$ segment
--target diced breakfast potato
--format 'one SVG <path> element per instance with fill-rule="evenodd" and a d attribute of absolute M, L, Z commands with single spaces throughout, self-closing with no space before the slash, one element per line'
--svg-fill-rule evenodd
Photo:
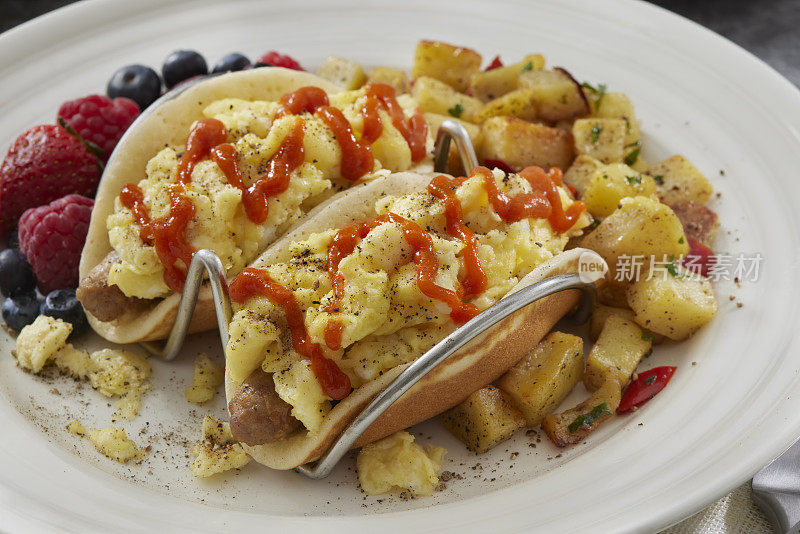
<path fill-rule="evenodd" d="M 711 320 L 717 312 L 718 306 L 711 284 L 705 277 L 695 275 L 680 267 L 671 271 L 654 272 L 652 276 L 633 283 L 627 290 L 628 304 L 634 312 L 636 322 L 651 330 L 674 340 L 681 340 L 687 338 Z"/>
<path fill-rule="evenodd" d="M 615 315 L 609 315 L 606 320 L 601 332 L 587 359 L 583 380 L 584 384 L 588 390 L 593 391 L 598 389 L 603 383 L 608 372 L 613 373 L 621 385 L 627 384 L 640 361 L 651 348 L 652 342 L 652 336 L 643 331 L 641 327 L 632 320 Z"/>
<path fill-rule="evenodd" d="M 530 89 L 517 89 L 484 104 L 480 110 L 475 114 L 475 122 L 481 122 L 492 117 L 503 116 L 515 117 L 529 121 L 533 121 L 537 119 L 538 115 L 538 102 L 536 92 Z"/>
<path fill-rule="evenodd" d="M 607 318 L 612 315 L 615 315 L 631 321 L 635 321 L 635 313 L 627 307 L 627 301 L 624 301 L 624 307 L 609 306 L 601 304 L 596 306 L 590 319 L 590 335 L 591 339 L 596 341 L 599 337 Z M 644 328 L 643 327 L 646 337 L 652 337 L 653 344 L 659 344 L 663 342 L 665 338 L 663 335 L 654 333 Z M 626 293 L 623 288 L 623 295 Z"/>
<path fill-rule="evenodd" d="M 337 56 L 331 55 L 325 61 L 317 71 L 317 75 L 342 87 L 346 90 L 351 90 L 358 89 L 366 83 L 367 78 L 362 66 L 357 63 Z"/>
<path fill-rule="evenodd" d="M 445 427 L 456 437 L 466 445 L 468 449 L 476 453 L 482 453 L 488 451 L 501 442 L 509 438 L 518 429 L 525 425 L 525 418 L 520 412 L 509 400 L 503 391 L 493 386 L 487 386 L 471 394 L 465 401 L 443 413 L 440 417 Z"/>
<path fill-rule="evenodd" d="M 681 201 L 670 205 L 670 206 L 678 217 L 683 225 L 687 238 L 709 245 L 719 225 L 718 216 L 714 211 L 699 203 L 690 201 Z"/>
<path fill-rule="evenodd" d="M 658 187 L 658 194 L 665 203 L 670 205 L 682 201 L 691 201 L 703 204 L 709 200 L 713 192 L 713 188 L 707 179 L 691 162 L 681 155 L 676 155 L 650 167 L 647 171 L 654 179 Z"/>
<path fill-rule="evenodd" d="M 491 159 L 504 161 L 513 167 L 522 168 L 533 165 L 566 169 L 574 159 L 573 137 L 567 132 L 539 124 L 535 124 L 511 117 L 497 117 L 486 120 L 481 126 L 483 137 L 479 150 L 480 160 Z"/>
<path fill-rule="evenodd" d="M 480 126 L 449 116 L 432 113 L 423 113 L 428 124 L 431 135 L 435 138 L 440 125 L 445 120 L 455 120 L 465 128 L 474 147 L 480 146 L 482 135 Z M 463 169 L 460 156 L 455 148 L 451 148 L 448 157 L 448 167 L 447 172 L 452 175 L 465 175 L 469 170 Z"/>
<path fill-rule="evenodd" d="M 626 165 L 617 163 L 599 166 L 595 171 L 583 195 L 583 200 L 588 210 L 593 216 L 602 218 L 606 217 L 616 210 L 620 200 L 626 197 L 655 195 L 657 185 L 649 175 L 641 175 Z"/>
<path fill-rule="evenodd" d="M 512 401 L 525 417 L 527 426 L 532 427 L 538 426 L 544 417 L 555 409 L 580 380 L 583 373 L 583 341 L 580 337 L 560 332 L 552 332 L 536 346 L 534 350 L 503 375 L 497 382 L 497 386 L 508 394 Z"/>
<path fill-rule="evenodd" d="M 410 88 L 408 77 L 405 71 L 395 68 L 382 66 L 373 68 L 367 75 L 367 83 L 383 83 L 393 86 L 398 94 L 408 93 Z"/>
<path fill-rule="evenodd" d="M 622 388 L 614 373 L 608 373 L 602 385 L 585 401 L 573 408 L 561 413 L 547 415 L 542 422 L 542 428 L 554 444 L 559 447 L 580 443 L 604 421 L 611 417 L 619 405 L 621 397 Z"/>
<path fill-rule="evenodd" d="M 425 76 L 434 78 L 444 82 L 457 91 L 463 92 L 468 89 L 471 76 L 479 71 L 482 60 L 481 55 L 471 49 L 455 46 L 441 42 L 423 40 L 418 43 L 415 53 L 412 75 L 415 79 Z"/>
<path fill-rule="evenodd" d="M 564 69 L 556 69 L 552 70 L 529 70 L 520 75 L 519 85 L 521 89 L 528 89 L 534 92 L 538 107 L 538 118 L 545 121 L 552 122 L 571 119 L 589 114 L 588 104 L 578 83 Z"/>
<path fill-rule="evenodd" d="M 519 88 L 519 78 L 522 73 L 544 68 L 545 62 L 544 57 L 539 54 L 526 56 L 521 62 L 490 70 L 478 72 L 471 76 L 469 90 L 473 96 L 487 102 Z"/>
<path fill-rule="evenodd" d="M 573 126 L 573 133 L 576 153 L 588 155 L 605 163 L 622 162 L 624 153 L 626 127 L 623 119 L 608 119 L 588 118 L 576 120 Z"/>
<path fill-rule="evenodd" d="M 421 77 L 415 80 L 411 93 L 423 111 L 445 115 L 471 122 L 477 122 L 475 118 L 483 104 L 479 100 L 456 91 L 448 85 L 436 79 L 428 77 Z"/>
<path fill-rule="evenodd" d="M 578 193 L 579 197 L 583 197 L 586 189 L 593 176 L 596 169 L 603 164 L 592 157 L 584 155 L 579 155 L 573 162 L 571 166 L 567 169 L 563 177 L 563 182 L 573 187 Z"/>
<path fill-rule="evenodd" d="M 626 130 L 625 145 L 631 145 L 636 142 L 641 140 L 641 135 L 639 122 L 636 118 L 634 107 L 631 101 L 625 94 L 617 92 L 610 92 L 603 95 L 593 107 L 593 116 L 600 118 L 621 119 L 625 121 Z"/>
<path fill-rule="evenodd" d="M 669 207 L 655 199 L 650 197 L 637 196 L 624 198 L 620 202 L 620 207 L 599 224 L 596 228 L 582 240 L 581 246 L 596 251 L 605 259 L 610 269 L 609 275 L 612 279 L 621 274 L 629 273 L 635 258 L 638 256 L 643 274 L 647 274 L 651 258 L 657 261 L 664 261 L 670 258 L 677 258 L 688 253 L 689 246 L 680 221 Z"/>

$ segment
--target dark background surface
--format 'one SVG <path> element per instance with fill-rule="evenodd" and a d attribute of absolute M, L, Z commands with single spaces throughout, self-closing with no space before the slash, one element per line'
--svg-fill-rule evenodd
<path fill-rule="evenodd" d="M 800 86 L 800 0 L 652 0 L 652 2 L 695 21 L 730 39 L 764 60 L 794 83 Z M 72 3 L 75 0 L 0 0 L 0 31 L 4 31 L 30 19 L 62 6 Z"/>

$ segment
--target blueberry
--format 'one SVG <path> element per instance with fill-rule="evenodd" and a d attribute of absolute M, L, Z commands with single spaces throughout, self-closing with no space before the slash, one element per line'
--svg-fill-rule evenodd
<path fill-rule="evenodd" d="M 73 328 L 72 336 L 80 335 L 87 329 L 88 324 L 82 304 L 76 299 L 75 289 L 59 289 L 51 292 L 46 296 L 40 308 L 40 314 L 49 316 L 61 319 L 72 324 Z"/>
<path fill-rule="evenodd" d="M 165 59 L 162 69 L 162 74 L 166 87 L 170 89 L 182 81 L 186 80 L 195 76 L 208 74 L 208 70 L 206 62 L 202 55 L 195 51 L 180 50 L 172 53 Z"/>
<path fill-rule="evenodd" d="M 117 70 L 107 84 L 107 93 L 110 98 L 126 97 L 136 102 L 142 111 L 161 95 L 161 79 L 153 69 L 142 65 L 130 65 Z"/>
<path fill-rule="evenodd" d="M 27 293 L 13 297 L 7 297 L 2 303 L 2 316 L 7 325 L 12 329 L 18 332 L 35 320 L 39 314 L 40 308 L 40 303 L 35 293 Z"/>
<path fill-rule="evenodd" d="M 230 53 L 217 62 L 212 69 L 212 73 L 219 73 L 239 71 L 247 69 L 250 65 L 250 61 L 247 57 L 240 53 Z"/>
<path fill-rule="evenodd" d="M 256 62 L 253 66 L 253 68 L 268 67 L 273 67 L 274 65 L 264 62 Z"/>
<path fill-rule="evenodd" d="M 0 252 L 0 292 L 5 296 L 15 296 L 24 293 L 32 292 L 35 288 L 36 282 L 32 269 L 24 254 L 18 249 L 14 248 L 12 249 L 6 249 Z"/>

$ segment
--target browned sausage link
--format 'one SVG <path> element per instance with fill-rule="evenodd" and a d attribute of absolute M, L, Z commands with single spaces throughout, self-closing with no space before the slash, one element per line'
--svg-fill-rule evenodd
<path fill-rule="evenodd" d="M 147 305 L 147 300 L 127 296 L 115 285 L 109 285 L 108 276 L 111 266 L 119 261 L 118 253 L 111 251 L 102 262 L 95 267 L 81 280 L 76 293 L 78 299 L 83 305 L 85 309 L 100 321 L 109 322 L 119 318 L 129 311 Z"/>
<path fill-rule="evenodd" d="M 292 406 L 281 399 L 276 392 L 272 375 L 258 369 L 247 378 L 229 403 L 230 423 L 232 434 L 237 441 L 250 445 L 257 445 L 277 441 L 286 437 L 299 430 L 301 426 L 300 422 L 291 415 Z"/>
<path fill-rule="evenodd" d="M 715 212 L 702 204 L 691 201 L 681 201 L 670 206 L 673 210 L 683 225 L 686 237 L 707 245 L 718 225 L 718 218 Z"/>

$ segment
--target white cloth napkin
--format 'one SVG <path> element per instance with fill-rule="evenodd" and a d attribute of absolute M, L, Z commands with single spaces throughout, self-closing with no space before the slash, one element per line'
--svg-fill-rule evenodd
<path fill-rule="evenodd" d="M 719 533 L 754 534 L 766 534 L 773 533 L 770 524 L 759 508 L 755 504 L 752 499 L 751 484 L 748 482 L 705 509 L 662 532 L 662 534 L 715 534 Z"/>

